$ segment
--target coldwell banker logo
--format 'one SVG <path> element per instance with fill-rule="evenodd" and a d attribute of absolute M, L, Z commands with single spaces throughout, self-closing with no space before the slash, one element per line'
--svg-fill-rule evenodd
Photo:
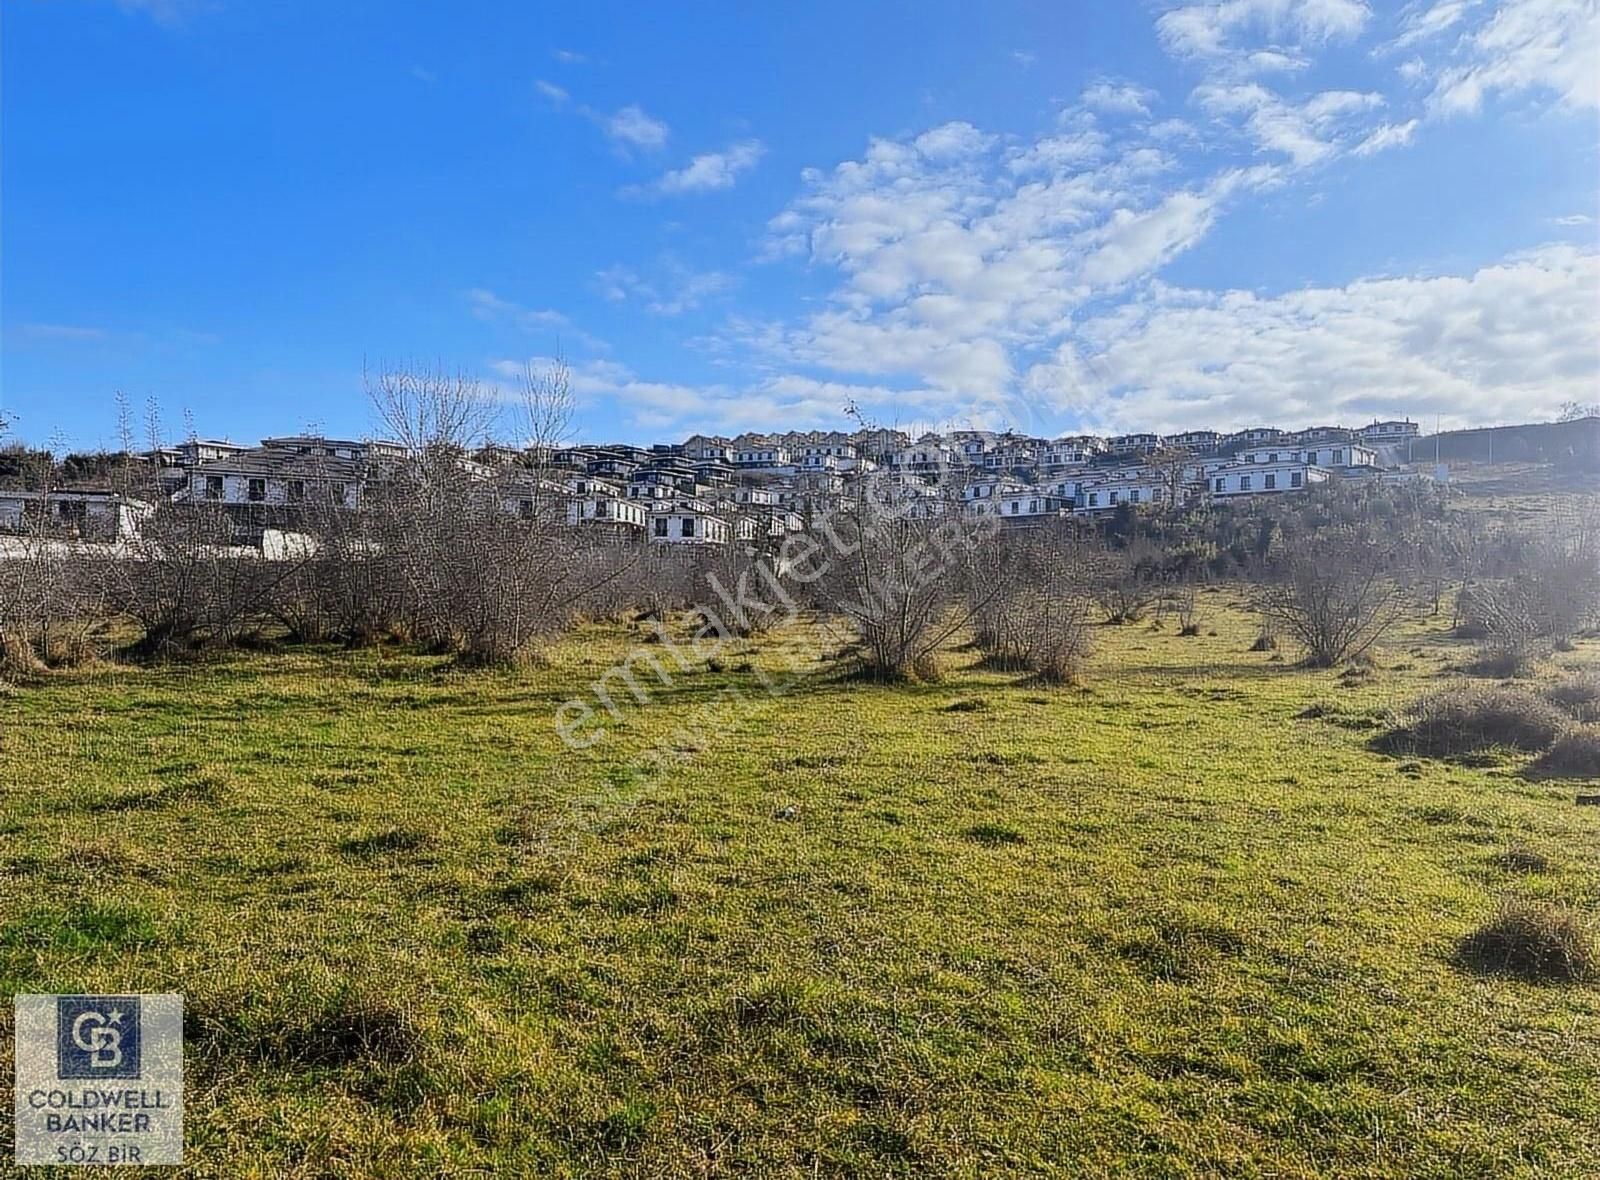
<path fill-rule="evenodd" d="M 16 997 L 15 1159 L 20 1164 L 173 1164 L 182 1162 L 182 998 L 177 995 L 25 995 Z"/>
<path fill-rule="evenodd" d="M 93 997 L 63 996 L 57 998 L 57 1022 L 58 1078 L 64 1080 L 97 1079 L 137 1079 L 140 1075 L 140 999 L 132 996 Z"/>

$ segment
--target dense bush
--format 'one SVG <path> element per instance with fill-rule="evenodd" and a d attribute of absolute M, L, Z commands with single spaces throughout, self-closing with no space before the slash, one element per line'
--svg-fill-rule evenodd
<path fill-rule="evenodd" d="M 1531 692 L 1510 686 L 1479 686 L 1448 688 L 1416 701 L 1408 711 L 1409 724 L 1383 740 L 1389 748 L 1436 756 L 1454 756 L 1500 747 L 1532 752 L 1550 748 L 1566 727 L 1569 719 L 1550 702 Z"/>
<path fill-rule="evenodd" d="M 1600 724 L 1589 724 L 1576 727 L 1566 732 L 1538 759 L 1529 768 L 1530 774 L 1553 777 L 1586 778 L 1600 778 Z"/>

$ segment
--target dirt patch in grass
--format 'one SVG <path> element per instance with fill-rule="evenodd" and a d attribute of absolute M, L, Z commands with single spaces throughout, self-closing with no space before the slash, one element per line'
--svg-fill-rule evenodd
<path fill-rule="evenodd" d="M 1553 867 L 1549 858 L 1537 850 L 1521 845 L 1517 845 L 1506 849 L 1492 858 L 1492 864 L 1503 871 L 1519 875 L 1532 875 L 1549 873 Z"/>
<path fill-rule="evenodd" d="M 251 997 L 200 998 L 185 1006 L 185 1043 L 202 1055 L 224 1061 L 247 1061 L 297 1068 L 406 1063 L 417 1059 L 425 1042 L 407 1004 L 369 987 L 341 986 L 326 991 L 313 987 L 295 990 L 284 1009 L 262 1008 Z"/>
<path fill-rule="evenodd" d="M 1019 845 L 1026 843 L 1026 837 L 1020 832 L 1007 826 L 995 823 L 980 823 L 967 828 L 962 832 L 966 838 L 983 846 L 992 848 Z"/>
<path fill-rule="evenodd" d="M 954 701 L 943 707 L 942 712 L 951 713 L 963 713 L 987 711 L 990 707 L 988 702 L 980 698 L 969 698 Z"/>
<path fill-rule="evenodd" d="M 1149 977 L 1177 982 L 1193 981 L 1225 959 L 1237 958 L 1245 952 L 1246 940 L 1237 930 L 1217 923 L 1179 918 L 1161 920 L 1149 935 L 1125 941 L 1118 949 L 1121 956 Z"/>
<path fill-rule="evenodd" d="M 434 842 L 432 836 L 418 829 L 405 827 L 394 827 L 360 837 L 353 837 L 340 842 L 338 851 L 347 856 L 359 859 L 372 859 L 417 851 L 430 847 Z"/>

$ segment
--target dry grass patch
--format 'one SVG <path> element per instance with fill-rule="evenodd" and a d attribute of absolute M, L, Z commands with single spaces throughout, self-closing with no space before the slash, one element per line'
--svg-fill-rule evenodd
<path fill-rule="evenodd" d="M 1501 747 L 1534 753 L 1551 747 L 1568 723 L 1567 717 L 1547 700 L 1525 689 L 1499 685 L 1450 688 L 1421 698 L 1407 709 L 1409 724 L 1384 736 L 1379 745 L 1391 752 L 1407 752 L 1446 757 L 1472 754 Z"/>
<path fill-rule="evenodd" d="M 1460 942 L 1454 959 L 1460 967 L 1482 974 L 1505 975 L 1533 982 L 1576 982 L 1594 978 L 1597 970 L 1597 957 L 1591 936 L 1573 912 L 1566 907 L 1525 901 L 1505 902 L 1495 916 Z"/>
<path fill-rule="evenodd" d="M 1531 776 L 1573 778 L 1600 778 L 1600 724 L 1588 724 L 1571 729 L 1560 737 L 1542 756 L 1529 766 L 1528 772 Z"/>

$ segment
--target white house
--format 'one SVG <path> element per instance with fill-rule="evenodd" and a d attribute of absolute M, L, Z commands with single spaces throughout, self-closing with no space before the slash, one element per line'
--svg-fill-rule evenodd
<path fill-rule="evenodd" d="M 610 527 L 620 533 L 644 533 L 648 513 L 644 503 L 609 495 L 590 495 L 572 499 L 567 505 L 567 518 L 569 525 Z"/>
<path fill-rule="evenodd" d="M 1330 469 L 1375 468 L 1378 464 L 1377 452 L 1370 447 L 1357 443 L 1345 442 L 1331 442 L 1301 448 L 1300 457 L 1309 464 Z"/>
<path fill-rule="evenodd" d="M 724 517 L 713 513 L 707 503 L 696 499 L 681 499 L 673 503 L 652 505 L 648 516 L 648 538 L 653 542 L 679 544 L 725 544 L 731 539 L 732 531 L 729 521 Z"/>
<path fill-rule="evenodd" d="M 953 448 L 936 436 L 928 435 L 915 444 L 892 452 L 889 457 L 889 467 L 893 472 L 923 474 L 936 474 L 946 471 L 955 464 L 957 456 Z"/>
<path fill-rule="evenodd" d="M 788 447 L 781 444 L 768 442 L 748 444 L 734 451 L 734 466 L 743 469 L 781 468 L 792 466 L 792 456 Z"/>
<path fill-rule="evenodd" d="M 1111 454 L 1120 456 L 1141 455 L 1151 454 L 1160 449 L 1161 440 L 1158 435 L 1151 433 L 1136 433 L 1111 438 L 1108 442 L 1108 449 Z"/>
<path fill-rule="evenodd" d="M 1035 486 L 1008 491 L 994 502 L 995 513 L 1003 521 L 1010 523 L 1036 522 L 1041 518 L 1058 516 L 1071 511 L 1073 506 L 1071 501 L 1051 494 L 1046 490 Z"/>
<path fill-rule="evenodd" d="M 1202 455 L 1214 453 L 1221 444 L 1222 437 L 1218 432 L 1211 430 L 1194 430 L 1167 436 L 1162 440 L 1165 446 L 1186 450 L 1193 454 Z"/>
<path fill-rule="evenodd" d="M 132 538 L 155 511 L 154 506 L 144 501 L 98 489 L 61 489 L 52 491 L 0 490 L 0 532 L 30 532 L 36 529 L 49 535 L 74 537 L 85 540 L 117 541 Z"/>
<path fill-rule="evenodd" d="M 1371 424 L 1360 429 L 1359 434 L 1365 442 L 1374 446 L 1385 446 L 1408 442 L 1419 437 L 1420 431 L 1418 424 L 1407 420 L 1399 421 L 1375 421 Z"/>
<path fill-rule="evenodd" d="M 1167 503 L 1170 497 L 1166 480 L 1154 472 L 1138 472 L 1106 477 L 1098 480 L 1082 482 L 1074 502 L 1075 508 L 1081 512 L 1093 514 L 1116 510 L 1123 506 L 1160 505 Z"/>
<path fill-rule="evenodd" d="M 1044 451 L 1040 460 L 1040 467 L 1044 472 L 1055 473 L 1078 467 L 1087 465 L 1093 457 L 1093 452 L 1076 443 L 1066 443 L 1059 441 L 1050 443 Z"/>
<path fill-rule="evenodd" d="M 1210 493 L 1219 500 L 1235 497 L 1298 491 L 1329 480 L 1328 471 L 1295 459 L 1284 459 L 1274 462 L 1244 462 L 1228 465 L 1213 471 L 1210 477 Z"/>
<path fill-rule="evenodd" d="M 230 507 L 301 508 L 317 503 L 352 509 L 359 506 L 362 483 L 365 477 L 365 463 L 359 459 L 333 454 L 319 454 L 298 448 L 262 446 L 194 468 L 190 477 L 188 498 L 194 502 L 208 502 Z"/>
<path fill-rule="evenodd" d="M 1284 462 L 1301 462 L 1332 470 L 1342 469 L 1376 467 L 1377 455 L 1373 449 L 1357 443 L 1332 442 L 1305 446 L 1277 444 L 1247 449 L 1239 453 L 1238 460 L 1255 464 L 1274 464 Z"/>

